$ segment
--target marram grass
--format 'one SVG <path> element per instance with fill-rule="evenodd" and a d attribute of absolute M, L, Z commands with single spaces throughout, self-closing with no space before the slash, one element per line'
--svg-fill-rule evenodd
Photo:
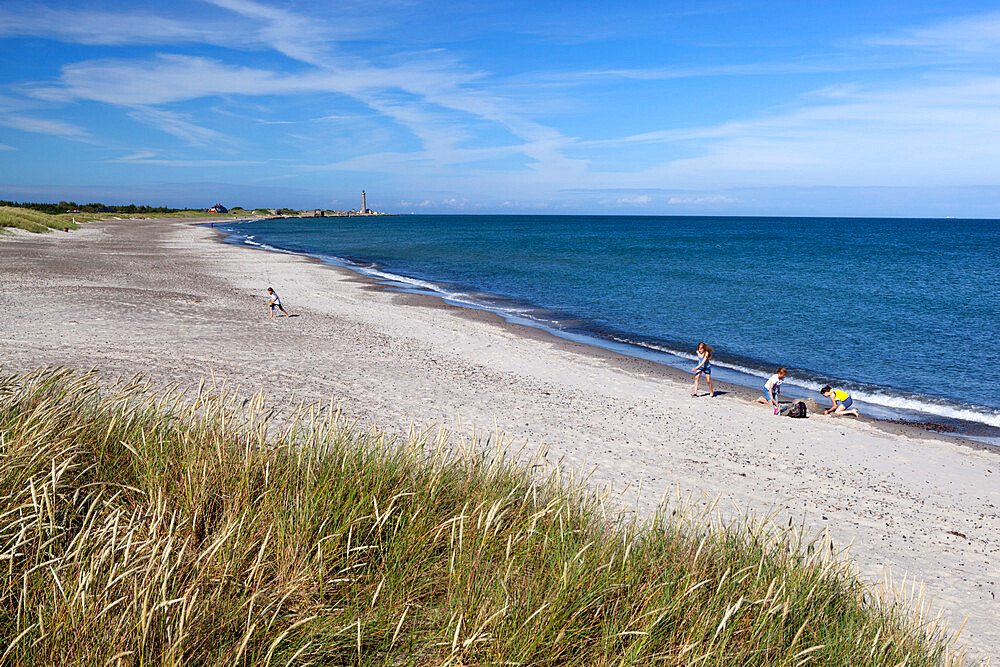
<path fill-rule="evenodd" d="M 541 466 L 522 467 L 498 450 L 486 455 L 474 443 L 450 444 L 442 434 L 415 434 L 399 441 L 345 424 L 338 412 L 305 405 L 278 419 L 260 397 L 244 400 L 220 391 L 154 393 L 138 380 L 103 387 L 97 375 L 48 370 L 0 380 L 0 665 L 198 664 L 467 665 L 964 665 L 962 656 L 938 625 L 893 598 L 868 592 L 825 540 L 806 542 L 800 530 L 748 519 L 716 526 L 681 502 L 642 522 L 606 512 L 606 497 Z"/>
<path fill-rule="evenodd" d="M 4 227 L 14 227 L 33 232 L 46 232 L 54 230 L 76 229 L 80 226 L 75 221 L 79 222 L 93 220 L 102 217 L 96 214 L 66 214 L 54 215 L 35 210 L 17 207 L 0 206 L 0 231 Z"/>
<path fill-rule="evenodd" d="M 135 219 L 164 218 L 185 218 L 198 217 L 215 218 L 228 217 L 222 214 L 208 213 L 204 211 L 181 211 L 164 214 L 85 213 L 65 214 L 55 215 L 36 210 L 18 207 L 0 206 L 0 234 L 4 227 L 20 228 L 32 232 L 43 233 L 55 230 L 78 229 L 80 223 L 104 219 L 111 217 Z"/>

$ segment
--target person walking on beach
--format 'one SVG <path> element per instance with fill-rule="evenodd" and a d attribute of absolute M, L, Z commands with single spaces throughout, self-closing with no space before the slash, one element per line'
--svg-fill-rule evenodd
<path fill-rule="evenodd" d="M 848 392 L 837 389 L 832 389 L 830 385 L 825 385 L 820 392 L 822 396 L 831 398 L 832 407 L 824 411 L 824 415 L 832 412 L 836 415 L 852 415 L 859 419 L 861 413 L 856 409 L 852 409 L 853 399 Z"/>
<path fill-rule="evenodd" d="M 270 296 L 269 306 L 271 311 L 269 317 L 274 318 L 274 312 L 276 308 L 285 314 L 286 318 L 291 316 L 284 310 L 279 297 L 273 289 L 272 287 L 268 287 L 267 291 Z"/>
<path fill-rule="evenodd" d="M 698 365 L 691 371 L 695 373 L 694 380 L 694 389 L 691 396 L 696 397 L 698 394 L 698 387 L 700 376 L 704 375 L 708 385 L 710 397 L 714 397 L 714 390 L 712 386 L 711 373 L 711 357 L 713 349 L 703 342 L 699 342 L 697 349 L 697 353 L 699 360 Z"/>
<path fill-rule="evenodd" d="M 777 397 L 781 395 L 780 388 L 783 380 L 787 374 L 785 367 L 779 367 L 776 371 L 764 384 L 764 390 L 762 396 L 757 398 L 757 402 L 764 404 L 770 404 L 774 406 L 777 415 L 778 405 Z"/>

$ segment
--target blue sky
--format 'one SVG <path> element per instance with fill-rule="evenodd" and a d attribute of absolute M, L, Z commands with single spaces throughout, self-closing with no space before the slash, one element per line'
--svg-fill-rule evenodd
<path fill-rule="evenodd" d="M 0 9 L 0 199 L 207 206 L 219 201 L 230 205 L 353 208 L 366 188 L 370 206 L 391 212 L 862 215 L 1000 217 L 1000 11 L 995 2 L 624 2 L 426 2 L 412 1 L 278 2 L 241 0 L 32 3 L 6 0 Z"/>

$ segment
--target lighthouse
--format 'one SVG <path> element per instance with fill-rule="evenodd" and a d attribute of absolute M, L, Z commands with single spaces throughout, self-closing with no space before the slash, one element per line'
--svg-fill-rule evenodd
<path fill-rule="evenodd" d="M 359 211 L 363 214 L 367 214 L 369 212 L 368 211 L 366 203 L 366 194 L 364 190 L 362 192 L 362 204 L 361 211 Z"/>

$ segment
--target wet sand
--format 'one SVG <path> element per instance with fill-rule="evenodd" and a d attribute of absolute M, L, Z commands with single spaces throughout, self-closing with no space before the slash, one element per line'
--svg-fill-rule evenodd
<path fill-rule="evenodd" d="M 625 496 L 642 511 L 650 511 L 668 487 L 722 498 L 723 505 L 761 514 L 785 512 L 815 530 L 828 529 L 839 545 L 848 544 L 864 576 L 880 582 L 887 566 L 895 579 L 922 580 L 935 608 L 947 609 L 955 629 L 969 616 L 962 638 L 978 655 L 1000 657 L 1000 585 L 1000 455 L 910 426 L 815 415 L 803 421 L 773 416 L 749 388 L 715 383 L 722 396 L 690 398 L 691 376 L 671 368 L 562 339 L 533 328 L 510 324 L 494 314 L 450 306 L 432 297 L 389 291 L 350 271 L 296 256 L 220 244 L 213 230 L 179 220 L 94 222 L 70 234 L 0 236 L 1 371 L 9 374 L 48 365 L 98 369 L 109 376 L 143 373 L 156 383 L 195 384 L 210 373 L 248 391 L 264 390 L 277 405 L 294 398 L 338 402 L 348 416 L 400 433 L 414 423 L 468 433 L 501 430 L 517 445 L 544 446 L 549 460 L 591 473 L 591 483 L 631 489 Z M 273 285 L 293 318 L 267 318 L 266 286 Z"/>

